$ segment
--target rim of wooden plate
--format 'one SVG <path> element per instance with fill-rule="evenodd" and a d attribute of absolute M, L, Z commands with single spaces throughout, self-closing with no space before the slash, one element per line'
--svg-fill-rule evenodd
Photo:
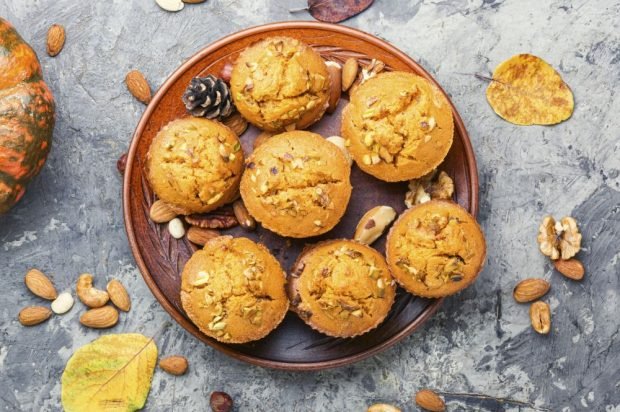
<path fill-rule="evenodd" d="M 470 214 L 477 216 L 479 206 L 478 193 L 478 174 L 475 156 L 468 133 L 456 108 L 444 90 L 426 70 L 405 53 L 387 42 L 367 33 L 350 27 L 327 23 L 308 21 L 286 21 L 266 24 L 249 28 L 226 36 L 206 46 L 193 55 L 172 73 L 159 88 L 143 113 L 132 137 L 123 182 L 123 212 L 126 232 L 134 258 L 147 285 L 161 306 L 186 330 L 197 338 L 232 358 L 255 365 L 276 369 L 298 371 L 313 371 L 339 367 L 355 363 L 379 353 L 391 347 L 409 335 L 423 324 L 441 306 L 443 298 L 436 300 L 423 311 L 417 318 L 398 333 L 368 350 L 341 358 L 316 362 L 283 362 L 250 356 L 236 351 L 233 347 L 214 341 L 206 340 L 202 334 L 194 331 L 188 319 L 180 315 L 176 309 L 158 287 L 151 275 L 139 251 L 131 217 L 129 198 L 130 194 L 130 177 L 139 140 L 155 108 L 164 94 L 180 76 L 209 54 L 226 45 L 248 36 L 273 30 L 294 29 L 320 29 L 338 32 L 355 37 L 379 47 L 396 56 L 410 67 L 418 74 L 435 84 L 447 98 L 452 109 L 455 126 L 462 138 L 471 180 L 470 187 Z"/>

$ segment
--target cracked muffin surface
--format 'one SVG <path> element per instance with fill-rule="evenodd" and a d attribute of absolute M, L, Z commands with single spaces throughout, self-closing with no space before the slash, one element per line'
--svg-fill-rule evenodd
<path fill-rule="evenodd" d="M 341 337 L 351 337 L 360 335 L 373 329 L 385 319 L 394 301 L 396 287 L 383 256 L 370 247 L 351 240 L 331 240 L 319 243 L 304 250 L 294 265 L 287 288 L 292 310 L 311 327 L 330 336 Z"/>
<path fill-rule="evenodd" d="M 283 319 L 289 307 L 289 303 L 285 290 L 286 275 L 278 262 L 265 247 L 246 238 L 233 238 L 229 236 L 221 236 L 208 241 L 202 250 L 197 251 L 187 262 L 182 272 L 181 295 L 182 306 L 190 319 L 205 334 L 220 341 L 228 343 L 242 343 L 261 339 L 278 326 Z"/>
<path fill-rule="evenodd" d="M 147 155 L 146 168 L 150 185 L 157 196 L 162 200 L 188 213 L 202 213 L 210 211 L 233 200 L 236 195 L 243 168 L 243 154 L 238 137 L 227 127 L 217 122 L 200 118 L 181 118 L 168 123 L 156 135 L 152 142 Z"/>
<path fill-rule="evenodd" d="M 456 293 L 474 282 L 483 266 L 486 253 L 485 239 L 482 230 L 474 218 L 458 204 L 447 201 L 434 200 L 413 207 L 404 213 L 394 224 L 388 236 L 386 247 L 387 262 L 396 281 L 408 291 L 416 295 L 426 297 L 442 297 Z"/>
<path fill-rule="evenodd" d="M 383 72 L 359 85 L 351 94 L 349 103 L 343 111 L 341 131 L 349 146 L 350 153 L 357 164 L 363 171 L 385 181 L 403 181 L 423 176 L 438 166 L 445 158 L 452 144 L 454 127 L 451 107 L 444 95 L 437 88 L 424 78 L 407 72 Z"/>
<path fill-rule="evenodd" d="M 233 101 L 239 112 L 250 122 L 262 129 L 270 131 L 282 131 L 286 126 L 295 125 L 295 129 L 304 129 L 321 118 L 328 106 L 330 82 L 327 68 L 321 56 L 310 47 L 299 40 L 287 37 L 269 37 L 249 46 L 240 54 L 233 67 L 230 84 Z"/>
<path fill-rule="evenodd" d="M 295 131 L 284 133 L 271 137 L 261 145 L 248 157 L 240 188 L 241 195 L 250 214 L 266 228 L 283 236 L 299 238 L 319 235 L 329 231 L 339 222 L 346 210 L 351 195 L 350 168 L 346 158 L 340 149 L 317 134 L 304 131 Z"/>

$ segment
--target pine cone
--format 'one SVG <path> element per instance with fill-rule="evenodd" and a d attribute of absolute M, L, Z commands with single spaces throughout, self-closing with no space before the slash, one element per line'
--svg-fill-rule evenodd
<path fill-rule="evenodd" d="M 228 86 L 224 81 L 211 75 L 202 78 L 196 77 L 191 80 L 190 84 L 183 95 L 182 99 L 187 109 L 193 116 L 200 117 L 205 117 L 209 119 L 229 117 L 233 110 L 233 106 Z"/>

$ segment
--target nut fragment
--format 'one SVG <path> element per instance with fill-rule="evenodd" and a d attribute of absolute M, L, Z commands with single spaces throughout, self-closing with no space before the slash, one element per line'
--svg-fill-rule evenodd
<path fill-rule="evenodd" d="M 391 206 L 378 206 L 371 209 L 363 215 L 358 224 L 354 236 L 354 240 L 369 245 L 378 239 L 382 234 L 386 228 L 396 217 L 396 212 Z"/>
<path fill-rule="evenodd" d="M 411 180 L 409 183 L 409 190 L 405 196 L 405 205 L 409 208 L 415 205 L 427 202 L 431 200 L 451 200 L 454 192 L 454 183 L 447 173 L 443 171 L 439 172 L 439 174 L 436 169 L 426 175 L 419 178 Z"/>
<path fill-rule="evenodd" d="M 109 281 L 106 288 L 109 295 L 110 299 L 115 306 L 119 309 L 123 311 L 128 312 L 131 307 L 131 301 L 127 291 L 120 281 L 114 279 Z"/>
<path fill-rule="evenodd" d="M 513 291 L 513 296 L 516 301 L 520 303 L 530 302 L 538 299 L 546 294 L 550 288 L 550 283 L 543 279 L 537 278 L 530 278 L 522 281 L 518 283 L 515 287 Z"/>
<path fill-rule="evenodd" d="M 553 260 L 561 259 L 566 260 L 572 258 L 580 249 L 582 237 L 579 231 L 576 220 L 571 217 L 564 217 L 558 222 L 551 216 L 546 216 L 543 220 L 539 228 L 539 233 L 537 237 L 540 251 L 545 255 L 550 257 Z"/>
<path fill-rule="evenodd" d="M 69 311 L 72 307 L 74 303 L 74 300 L 72 296 L 69 292 L 64 292 L 59 294 L 57 298 L 51 303 L 51 308 L 53 312 L 60 315 L 65 313 Z"/>
<path fill-rule="evenodd" d="M 41 306 L 30 306 L 24 308 L 19 312 L 18 319 L 21 324 L 25 326 L 31 326 L 36 325 L 45 321 L 51 316 L 52 312 L 49 308 Z"/>
<path fill-rule="evenodd" d="M 172 237 L 176 239 L 178 239 L 182 238 L 185 234 L 185 230 L 183 222 L 178 218 L 173 218 L 168 224 L 168 229 Z"/>
<path fill-rule="evenodd" d="M 433 391 L 428 389 L 424 389 L 417 392 L 415 398 L 417 405 L 426 410 L 433 412 L 441 412 L 445 411 L 445 404 L 442 398 L 438 394 Z"/>
<path fill-rule="evenodd" d="M 228 412 L 232 410 L 233 405 L 233 401 L 231 397 L 227 393 L 223 392 L 216 391 L 211 394 L 210 399 L 210 405 L 213 412 Z"/>
<path fill-rule="evenodd" d="M 530 314 L 531 324 L 533 329 L 540 334 L 548 334 L 550 330 L 551 322 L 551 315 L 550 308 L 548 304 L 542 301 L 535 301 L 530 307 Z"/>
<path fill-rule="evenodd" d="M 187 232 L 187 239 L 191 242 L 197 245 L 204 246 L 209 240 L 219 236 L 221 234 L 215 230 L 197 227 L 198 226 L 191 226 Z"/>
<path fill-rule="evenodd" d="M 334 113 L 338 105 L 342 92 L 341 88 L 342 74 L 342 68 L 339 63 L 333 61 L 329 61 L 325 63 L 328 69 L 330 81 L 330 96 L 329 96 L 327 112 L 328 114 Z"/>
<path fill-rule="evenodd" d="M 339 136 L 331 136 L 327 138 L 326 139 L 326 140 L 335 145 L 342 151 L 346 158 L 350 166 L 351 166 L 353 161 L 351 156 L 346 146 L 346 142 L 345 139 Z"/>
<path fill-rule="evenodd" d="M 159 6 L 161 8 L 164 10 L 171 12 L 177 12 L 183 9 L 184 7 L 184 2 L 181 0 L 156 0 L 156 2 Z"/>
<path fill-rule="evenodd" d="M 91 309 L 82 314 L 80 318 L 80 323 L 87 327 L 99 329 L 113 327 L 118 321 L 119 315 L 117 310 L 111 306 L 104 306 L 99 308 Z"/>
<path fill-rule="evenodd" d="M 241 136 L 246 130 L 248 126 L 248 122 L 243 118 L 239 112 L 236 112 L 226 118 L 222 122 L 223 124 L 231 129 L 237 136 Z"/>
<path fill-rule="evenodd" d="M 97 289 L 93 287 L 93 275 L 85 273 L 80 275 L 77 282 L 76 293 L 81 302 L 91 308 L 98 308 L 104 306 L 109 300 L 108 292 Z"/>
<path fill-rule="evenodd" d="M 345 63 L 342 70 L 342 91 L 346 91 L 350 88 L 357 77 L 359 65 L 357 59 L 353 58 L 348 58 Z"/>
<path fill-rule="evenodd" d="M 184 3 L 189 4 L 198 4 L 203 2 L 207 0 L 182 0 Z"/>
<path fill-rule="evenodd" d="M 53 57 L 59 54 L 65 44 L 65 40 L 66 36 L 64 27 L 58 24 L 54 24 L 48 29 L 47 38 L 47 42 L 46 46 L 48 55 Z"/>
<path fill-rule="evenodd" d="M 151 90 L 146 79 L 142 73 L 136 70 L 132 70 L 126 75 L 125 82 L 128 89 L 133 96 L 141 102 L 145 104 L 149 103 L 151 99 Z"/>
<path fill-rule="evenodd" d="M 149 213 L 150 219 L 157 223 L 166 223 L 175 218 L 177 214 L 167 203 L 161 200 L 156 200 L 151 206 Z"/>
<path fill-rule="evenodd" d="M 581 280 L 585 274 L 585 269 L 582 263 L 578 259 L 573 258 L 566 260 L 557 260 L 553 261 L 556 270 L 566 277 L 567 277 L 573 280 Z"/>
<path fill-rule="evenodd" d="M 128 155 L 127 153 L 123 153 L 119 158 L 117 161 L 117 168 L 118 172 L 122 175 L 124 175 L 127 164 L 127 159 Z"/>
<path fill-rule="evenodd" d="M 188 368 L 188 363 L 187 358 L 177 355 L 166 357 L 160 360 L 159 364 L 160 368 L 170 374 L 178 376 L 185 374 Z"/>
<path fill-rule="evenodd" d="M 53 300 L 57 298 L 57 292 L 54 286 L 49 278 L 44 274 L 40 271 L 36 269 L 31 269 L 26 273 L 24 280 L 27 288 L 35 295 L 48 300 Z"/>
<path fill-rule="evenodd" d="M 367 410 L 367 412 L 401 412 L 401 409 L 398 408 L 392 405 L 388 404 L 380 403 L 382 404 L 374 404 L 370 406 Z"/>
<path fill-rule="evenodd" d="M 233 211 L 232 213 L 216 211 L 204 214 L 194 214 L 186 216 L 185 217 L 186 222 L 194 226 L 211 229 L 227 229 L 236 226 L 238 223 Z"/>
<path fill-rule="evenodd" d="M 256 221 L 249 213 L 242 200 L 238 200 L 233 203 L 233 210 L 236 218 L 240 226 L 247 230 L 251 230 L 255 229 L 256 225 Z"/>

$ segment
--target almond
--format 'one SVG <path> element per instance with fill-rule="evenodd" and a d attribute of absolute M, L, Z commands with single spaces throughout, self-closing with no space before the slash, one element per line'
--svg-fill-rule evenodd
<path fill-rule="evenodd" d="M 356 79 L 358 74 L 359 65 L 357 59 L 353 58 L 346 59 L 346 61 L 342 69 L 342 82 L 341 80 L 342 91 L 347 91 L 351 87 L 353 83 Z"/>
<path fill-rule="evenodd" d="M 530 302 L 538 299 L 546 294 L 550 288 L 550 283 L 543 279 L 537 278 L 530 278 L 522 281 L 518 283 L 515 287 L 513 291 L 513 296 L 515 300 L 520 303 Z"/>
<path fill-rule="evenodd" d="M 415 399 L 418 406 L 429 411 L 434 412 L 441 412 L 445 411 L 445 404 L 441 397 L 433 391 L 428 389 L 424 389 L 417 392 Z"/>
<path fill-rule="evenodd" d="M 244 229 L 251 230 L 255 229 L 256 223 L 253 217 L 249 213 L 242 200 L 238 200 L 233 203 L 233 210 L 236 218 L 239 223 Z"/>
<path fill-rule="evenodd" d="M 160 360 L 159 364 L 160 368 L 170 374 L 175 375 L 184 375 L 188 368 L 188 362 L 186 358 L 182 356 L 176 355 L 174 356 L 169 356 Z"/>
<path fill-rule="evenodd" d="M 169 205 L 165 202 L 161 200 L 156 200 L 151 206 L 149 212 L 149 216 L 151 220 L 157 223 L 166 223 L 178 216 L 177 215 L 177 212 Z"/>
<path fill-rule="evenodd" d="M 65 43 L 66 36 L 64 26 L 57 24 L 53 24 L 49 29 L 47 35 L 47 42 L 46 46 L 48 55 L 52 57 L 58 55 L 62 49 Z"/>
<path fill-rule="evenodd" d="M 540 334 L 548 334 L 550 330 L 551 322 L 551 313 L 550 308 L 548 304 L 542 301 L 535 301 L 530 307 L 530 316 L 531 324 L 533 329 Z"/>
<path fill-rule="evenodd" d="M 328 70 L 330 81 L 330 96 L 328 102 L 327 114 L 334 113 L 338 105 L 341 95 L 342 91 L 341 87 L 342 79 L 342 68 L 340 64 L 336 62 L 332 61 L 327 61 L 326 64 Z"/>
<path fill-rule="evenodd" d="M 241 136 L 246 130 L 248 126 L 248 122 L 242 117 L 240 113 L 236 112 L 231 115 L 223 120 L 222 123 L 231 129 L 237 136 Z"/>
<path fill-rule="evenodd" d="M 371 209 L 362 216 L 356 228 L 354 236 L 354 240 L 367 245 L 371 244 L 381 236 L 387 227 L 396 217 L 396 212 L 391 206 L 378 206 Z"/>
<path fill-rule="evenodd" d="M 24 280 L 27 288 L 35 295 L 48 300 L 55 300 L 58 295 L 56 290 L 50 279 L 44 274 L 40 271 L 36 269 L 31 269 L 25 276 Z"/>
<path fill-rule="evenodd" d="M 25 326 L 31 326 L 36 325 L 45 321 L 51 316 L 52 312 L 49 308 L 41 306 L 30 306 L 22 309 L 19 313 L 18 318 L 20 323 Z"/>
<path fill-rule="evenodd" d="M 367 410 L 367 412 L 401 412 L 401 409 L 398 408 L 392 405 L 383 403 L 379 403 L 381 404 L 374 404 L 370 406 Z"/>
<path fill-rule="evenodd" d="M 584 277 L 585 273 L 585 269 L 582 263 L 578 259 L 572 258 L 573 259 L 564 260 L 560 259 L 553 261 L 556 270 L 566 277 L 575 280 L 580 280 Z"/>
<path fill-rule="evenodd" d="M 220 233 L 215 230 L 203 228 L 196 226 L 191 226 L 187 232 L 187 239 L 191 242 L 197 245 L 204 246 L 209 240 L 214 238 L 220 236 Z"/>
<path fill-rule="evenodd" d="M 128 312 L 131 307 L 131 303 L 130 298 L 125 288 L 120 281 L 114 279 L 109 281 L 106 287 L 108 293 L 111 301 L 117 308 L 123 311 Z"/>
<path fill-rule="evenodd" d="M 132 70 L 126 75 L 125 82 L 128 89 L 133 96 L 141 102 L 145 104 L 149 103 L 151 99 L 151 90 L 149 85 L 147 81 L 142 73 L 136 70 Z"/>
<path fill-rule="evenodd" d="M 119 316 L 118 311 L 114 307 L 110 306 L 106 306 L 98 308 L 91 309 L 82 314 L 80 318 L 80 323 L 85 326 L 98 329 L 107 328 L 114 326 L 118 322 Z"/>

